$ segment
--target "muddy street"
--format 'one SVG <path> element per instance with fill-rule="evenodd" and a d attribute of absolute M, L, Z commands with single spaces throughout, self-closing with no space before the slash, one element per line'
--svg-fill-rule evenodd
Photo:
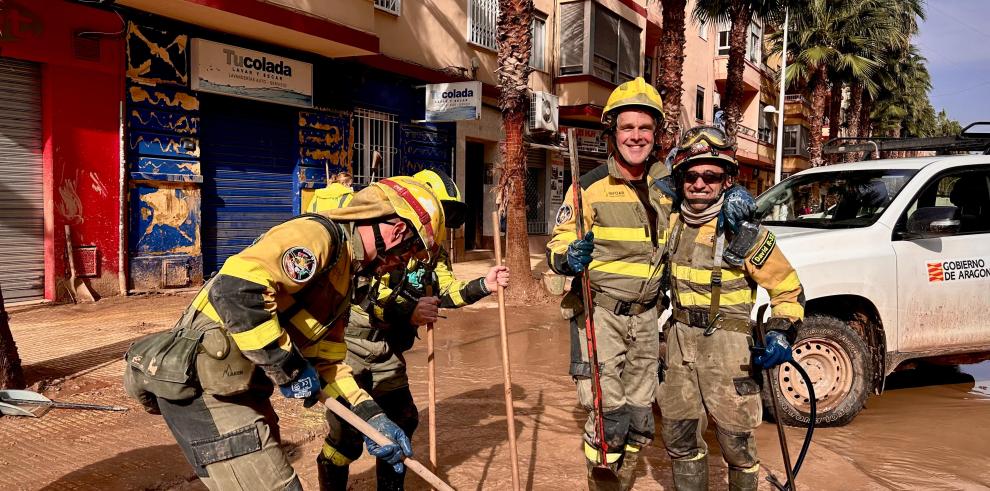
<path fill-rule="evenodd" d="M 128 405 L 132 410 L 122 414 L 54 409 L 40 419 L 0 417 L 0 469 L 5 489 L 201 489 L 160 417 L 148 415 L 124 395 L 120 379 L 123 351 L 136 337 L 170 327 L 191 295 L 113 298 L 88 306 L 34 307 L 15 311 L 10 321 L 30 383 L 55 400 Z M 897 373 L 888 379 L 886 394 L 870 399 L 866 409 L 847 427 L 819 429 L 798 483 L 802 489 L 990 489 L 990 424 L 990 362 L 959 367 L 927 367 Z M 458 489 L 508 489 L 511 483 L 500 361 L 497 307 L 493 298 L 470 307 L 449 311 L 436 328 L 438 450 L 441 476 Z M 566 373 L 569 339 L 566 325 L 554 305 L 510 307 L 508 316 L 520 473 L 529 489 L 585 489 L 585 472 L 579 437 L 584 414 L 576 404 L 573 386 Z M 283 438 L 306 489 L 317 489 L 314 459 L 322 443 L 322 413 L 275 396 L 274 402 L 282 418 Z M 413 441 L 418 459 L 428 460 L 425 343 L 418 343 L 408 355 L 413 390 L 422 421 Z M 669 461 L 657 442 L 644 452 L 636 489 L 671 489 Z M 764 423 L 757 436 L 765 471 L 783 474 L 775 427 Z M 374 489 L 374 463 L 365 455 L 351 467 L 353 489 Z M 724 482 L 726 472 L 710 433 L 712 482 Z M 792 457 L 797 454 L 804 430 L 788 429 Z M 411 489 L 428 489 L 413 475 L 407 479 Z"/>

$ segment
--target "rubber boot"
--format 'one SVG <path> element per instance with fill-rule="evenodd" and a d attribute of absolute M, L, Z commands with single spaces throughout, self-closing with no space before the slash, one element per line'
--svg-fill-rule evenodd
<path fill-rule="evenodd" d="M 708 488 L 708 457 L 706 455 L 700 458 L 692 460 L 672 460 L 672 470 L 674 486 L 677 491 L 706 491 Z"/>
<path fill-rule="evenodd" d="M 321 454 L 317 458 L 317 462 L 318 476 L 320 491 L 346 491 L 349 474 L 349 466 L 339 466 L 335 465 Z"/>
<path fill-rule="evenodd" d="M 589 491 L 620 491 L 620 482 L 612 468 L 599 467 L 593 462 L 586 460 L 588 471 L 587 478 Z"/>
<path fill-rule="evenodd" d="M 402 491 L 404 488 L 405 468 L 401 474 L 396 472 L 391 464 L 381 460 L 376 460 L 376 469 L 377 489 L 380 491 Z"/>
<path fill-rule="evenodd" d="M 619 488 L 623 491 L 628 491 L 632 488 L 635 477 L 636 468 L 640 453 L 639 451 L 631 451 L 627 449 L 622 459 L 622 463 L 617 472 L 617 476 L 619 481 Z"/>
<path fill-rule="evenodd" d="M 728 478 L 729 476 L 729 491 L 756 491 L 758 488 L 758 478 L 759 474 L 757 466 L 757 470 L 753 472 L 747 472 L 739 470 L 729 469 Z"/>

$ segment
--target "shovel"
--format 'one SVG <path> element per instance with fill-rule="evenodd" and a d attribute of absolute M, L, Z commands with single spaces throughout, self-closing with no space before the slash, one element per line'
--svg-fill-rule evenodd
<path fill-rule="evenodd" d="M 34 391 L 9 389 L 0 391 L 0 414 L 15 416 L 40 417 L 52 408 L 69 409 L 99 410 L 120 412 L 127 411 L 128 407 L 78 403 L 69 403 L 53 401 Z"/>

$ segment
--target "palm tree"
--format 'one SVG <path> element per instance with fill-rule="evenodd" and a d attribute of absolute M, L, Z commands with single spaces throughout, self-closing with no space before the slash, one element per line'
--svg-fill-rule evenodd
<path fill-rule="evenodd" d="M 685 22 L 686 0 L 660 0 L 662 8 L 662 36 L 659 43 L 660 55 L 657 88 L 663 97 L 664 109 L 666 116 L 666 128 L 660 139 L 661 155 L 665 155 L 675 145 L 680 133 L 680 118 L 683 83 L 682 79 L 685 54 Z"/>
<path fill-rule="evenodd" d="M 787 51 L 791 57 L 784 78 L 787 84 L 799 83 L 806 87 L 806 93 L 810 95 L 812 110 L 809 150 L 812 167 L 823 165 L 821 137 L 823 122 L 826 111 L 825 102 L 830 90 L 830 75 L 839 72 L 848 73 L 853 79 L 867 79 L 880 64 L 870 57 L 879 39 L 892 32 L 891 22 L 884 22 L 883 17 L 871 13 L 882 10 L 880 6 L 890 0 L 809 0 L 792 11 L 793 26 Z M 772 52 L 781 53 L 781 32 L 770 34 Z"/>
<path fill-rule="evenodd" d="M 743 81 L 747 43 L 747 31 L 754 18 L 763 22 L 777 22 L 782 16 L 783 8 L 793 0 L 697 0 L 693 14 L 698 21 L 716 25 L 728 22 L 730 26 L 729 43 L 729 54 L 725 87 L 721 105 L 726 114 L 726 132 L 735 136 L 737 126 L 741 120 L 744 89 Z"/>
<path fill-rule="evenodd" d="M 525 198 L 526 158 L 523 137 L 528 108 L 528 76 L 531 71 L 529 64 L 531 45 L 532 0 L 499 0 L 499 11 L 497 25 L 498 55 L 499 106 L 502 112 L 504 139 L 501 145 L 502 162 L 498 190 L 498 206 L 506 218 L 506 264 L 513 272 L 513 288 L 506 291 L 512 298 L 530 298 L 541 293 L 540 283 L 533 277 L 530 260 Z M 498 223 L 493 223 L 495 240 L 499 240 Z"/>

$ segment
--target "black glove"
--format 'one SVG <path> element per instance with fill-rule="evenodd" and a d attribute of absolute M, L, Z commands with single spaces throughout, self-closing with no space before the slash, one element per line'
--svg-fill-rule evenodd
<path fill-rule="evenodd" d="M 403 458 L 413 456 L 412 445 L 408 437 L 396 424 L 383 414 L 379 414 L 369 419 L 368 423 L 394 443 L 383 446 L 379 445 L 365 435 L 365 442 L 369 454 L 392 465 L 395 472 L 400 474 L 404 471 Z"/>
<path fill-rule="evenodd" d="M 567 264 L 574 273 L 579 273 L 583 271 L 592 260 L 591 256 L 594 249 L 594 237 L 593 233 L 589 231 L 585 235 L 583 239 L 576 240 L 569 244 L 566 254 Z"/>
<path fill-rule="evenodd" d="M 733 233 L 738 233 L 741 222 L 752 221 L 756 208 L 756 203 L 752 196 L 741 185 L 734 185 L 724 192 L 724 200 L 717 224 L 719 229 L 731 231 Z"/>

